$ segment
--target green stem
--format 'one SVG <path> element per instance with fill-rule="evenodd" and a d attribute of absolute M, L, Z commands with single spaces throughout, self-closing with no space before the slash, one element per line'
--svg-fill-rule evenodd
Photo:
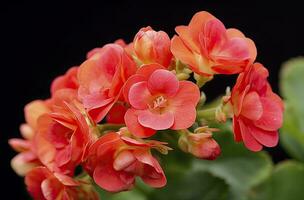
<path fill-rule="evenodd" d="M 108 131 L 112 130 L 113 131 L 117 131 L 121 128 L 125 126 L 125 124 L 98 124 L 98 128 L 101 133 L 105 132 L 103 131 Z"/>

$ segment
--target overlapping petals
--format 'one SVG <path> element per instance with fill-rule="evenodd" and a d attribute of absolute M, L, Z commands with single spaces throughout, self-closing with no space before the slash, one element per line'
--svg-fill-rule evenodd
<path fill-rule="evenodd" d="M 196 110 L 195 108 L 199 100 L 200 96 L 199 90 L 197 86 L 191 82 L 187 81 L 178 81 L 175 75 L 160 65 L 157 64 L 143 65 L 137 72 L 137 73 L 128 80 L 124 88 L 124 98 L 130 103 L 131 108 L 126 111 L 125 120 L 127 126 L 132 133 L 139 137 L 148 137 L 154 134 L 156 130 L 174 129 L 175 130 L 189 128 L 194 123 L 196 115 Z"/>
<path fill-rule="evenodd" d="M 115 192 L 131 189 L 134 185 L 136 176 L 141 178 L 144 182 L 152 187 L 163 187 L 166 183 L 166 178 L 163 171 L 158 162 L 152 155 L 150 149 L 158 143 L 146 143 L 122 136 L 119 133 L 111 132 L 103 136 L 91 146 L 86 168 L 88 172 L 92 175 L 96 183 L 102 188 L 108 191 Z"/>
<path fill-rule="evenodd" d="M 173 36 L 171 48 L 173 55 L 187 65 L 196 73 L 200 75 L 209 76 L 216 74 L 233 74 L 242 72 L 248 64 L 252 63 L 255 59 L 257 54 L 255 45 L 251 39 L 245 37 L 238 29 L 226 29 L 222 22 L 209 13 L 204 11 L 195 14 L 190 22 L 188 26 L 179 26 L 175 29 L 179 36 Z"/>
<path fill-rule="evenodd" d="M 166 32 L 160 31 L 155 31 L 150 27 L 149 26 L 139 30 L 134 39 L 133 44 L 134 52 L 137 58 L 144 64 L 146 64 L 157 63 L 166 67 L 168 67 L 169 66 L 172 59 L 172 54 L 170 50 L 170 39 Z"/>
<path fill-rule="evenodd" d="M 76 166 L 83 160 L 88 146 L 93 139 L 90 126 L 93 126 L 94 124 L 85 111 L 81 104 L 76 101 L 75 102 L 76 94 L 74 90 L 64 89 L 56 92 L 52 99 L 54 108 L 52 113 L 41 116 L 38 121 L 38 132 L 35 136 L 35 147 L 37 155 L 43 164 L 53 171 L 71 175 L 73 174 Z M 59 95 L 61 94 L 65 94 L 67 96 Z"/>
<path fill-rule="evenodd" d="M 121 89 L 123 85 L 131 75 L 135 74 L 136 68 L 135 63 L 128 55 L 121 46 L 114 44 L 108 44 L 103 47 L 96 52 L 87 60 L 80 66 L 78 74 L 79 86 L 78 95 L 84 106 L 89 112 L 92 118 L 97 122 L 101 121 L 106 115 L 114 104 L 117 102 L 121 95 Z"/>
<path fill-rule="evenodd" d="M 233 89 L 231 97 L 231 102 L 233 106 L 234 117 L 233 118 L 233 126 L 236 141 L 244 141 L 245 146 L 252 151 L 260 151 L 263 146 L 272 147 L 277 145 L 279 138 L 277 130 L 281 127 L 283 118 L 283 103 L 279 96 L 272 92 L 270 85 L 267 81 L 268 73 L 267 69 L 263 65 L 256 63 L 251 66 L 249 70 L 240 74 Z"/>

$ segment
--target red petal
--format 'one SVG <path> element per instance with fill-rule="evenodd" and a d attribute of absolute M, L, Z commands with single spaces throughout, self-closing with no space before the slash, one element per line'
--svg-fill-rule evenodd
<path fill-rule="evenodd" d="M 255 92 L 250 92 L 244 96 L 242 107 L 241 114 L 242 115 L 249 119 L 253 120 L 257 120 L 261 117 L 263 112 L 263 108 L 259 95 Z"/>
<path fill-rule="evenodd" d="M 239 120 L 235 117 L 233 117 L 233 126 L 234 140 L 238 142 L 242 141 L 242 137 L 241 132 L 238 121 Z"/>
<path fill-rule="evenodd" d="M 25 178 L 25 183 L 27 187 L 27 189 L 34 199 L 44 200 L 45 198 L 42 192 L 41 187 L 41 183 L 45 180 L 49 173 L 47 169 L 44 167 L 36 167 L 27 174 Z"/>
<path fill-rule="evenodd" d="M 263 113 L 262 117 L 258 120 L 253 123 L 259 128 L 270 131 L 275 131 L 281 127 L 282 125 L 283 119 L 283 115 L 281 107 L 282 106 L 275 101 L 274 101 L 270 98 L 265 97 L 261 97 L 261 101 L 263 106 Z"/>
<path fill-rule="evenodd" d="M 240 129 L 245 146 L 250 150 L 256 152 L 262 150 L 263 147 L 262 146 L 252 135 L 249 128 L 248 127 L 242 120 L 238 120 L 240 127 Z"/>
<path fill-rule="evenodd" d="M 266 131 L 256 127 L 253 124 L 252 126 L 248 126 L 248 132 L 249 130 L 251 134 L 258 142 L 267 147 L 273 147 L 277 145 L 279 140 L 279 136 L 277 131 Z"/>
<path fill-rule="evenodd" d="M 165 186 L 167 181 L 163 171 L 157 160 L 151 155 L 149 151 L 145 150 L 141 150 L 143 151 L 135 151 L 134 154 L 138 161 L 145 164 L 143 167 L 143 173 L 141 176 L 141 177 L 144 182 L 152 187 L 156 187 L 157 188 Z"/>
<path fill-rule="evenodd" d="M 95 181 L 97 185 L 106 190 L 112 192 L 117 192 L 125 190 L 127 190 L 133 187 L 135 179 L 135 176 L 122 171 L 115 171 L 112 166 L 110 162 L 108 165 L 99 165 L 95 168 L 93 176 L 94 180 Z M 124 179 L 120 178 L 124 175 Z"/>

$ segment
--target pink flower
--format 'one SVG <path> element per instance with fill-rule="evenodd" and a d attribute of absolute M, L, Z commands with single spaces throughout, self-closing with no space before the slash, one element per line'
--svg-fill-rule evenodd
<path fill-rule="evenodd" d="M 78 76 L 80 86 L 78 91 L 78 95 L 84 106 L 88 111 L 90 115 L 96 122 L 100 122 L 105 116 L 121 96 L 121 89 L 128 78 L 136 72 L 136 66 L 132 59 L 130 58 L 121 46 L 114 44 L 108 44 L 95 53 L 87 60 L 82 64 L 79 69 Z"/>
<path fill-rule="evenodd" d="M 14 138 L 9 140 L 9 143 L 13 149 L 20 153 L 14 157 L 11 161 L 11 165 L 12 167 L 18 175 L 23 176 L 29 171 L 33 168 L 40 164 L 40 162 L 33 148 L 33 139 L 36 133 L 37 129 L 37 121 L 40 116 L 51 111 L 45 102 L 41 100 L 36 100 L 26 105 L 24 110 L 26 123 L 20 126 L 20 131 L 24 139 Z"/>
<path fill-rule="evenodd" d="M 99 199 L 97 193 L 91 188 L 89 193 L 87 188 L 92 186 L 87 186 L 87 184 L 83 182 L 79 182 L 75 180 L 68 176 L 58 173 L 53 173 L 46 168 L 41 166 L 42 167 L 37 167 L 32 170 L 27 174 L 25 178 L 25 182 L 27 189 L 31 195 L 35 200 L 67 200 L 80 199 L 97 200 Z"/>
<path fill-rule="evenodd" d="M 128 80 L 124 88 L 124 96 L 126 101 L 130 103 L 131 108 L 127 110 L 125 117 L 125 122 L 129 130 L 137 136 L 140 137 L 148 137 L 154 134 L 156 130 L 172 129 L 176 130 L 189 128 L 194 122 L 196 117 L 196 106 L 199 100 L 200 96 L 199 88 L 193 83 L 189 81 L 179 81 L 174 74 L 157 64 L 151 64 L 149 65 L 145 65 L 138 69 L 137 73 Z"/>
<path fill-rule="evenodd" d="M 233 107 L 233 111 L 234 115 L 233 120 L 233 126 L 235 138 L 236 141 L 244 141 L 245 146 L 252 151 L 260 151 L 263 146 L 269 147 L 273 147 L 277 145 L 279 139 L 277 130 L 281 127 L 283 118 L 283 103 L 279 96 L 272 92 L 272 89 L 267 81 L 268 73 L 267 69 L 261 64 L 255 63 L 246 71 L 240 74 L 232 91 L 231 98 L 231 103 Z"/>
<path fill-rule="evenodd" d="M 53 80 L 52 84 L 51 85 L 51 93 L 52 95 L 58 90 L 66 88 L 73 89 L 77 90 L 79 86 L 78 80 L 77 79 L 78 67 L 72 67 L 63 75 L 59 76 Z"/>
<path fill-rule="evenodd" d="M 175 29 L 179 36 L 174 36 L 172 40 L 171 49 L 173 55 L 191 68 L 197 74 L 208 76 L 215 74 L 232 74 L 242 72 L 248 64 L 253 62 L 255 59 L 257 54 L 255 45 L 253 41 L 245 37 L 238 29 L 226 29 L 222 22 L 209 13 L 204 11 L 195 14 L 190 22 L 188 26 L 179 26 Z"/>
<path fill-rule="evenodd" d="M 134 50 L 135 54 L 140 61 L 144 64 L 146 64 L 157 63 L 166 67 L 168 67 L 170 64 L 172 58 L 172 54 L 170 50 L 170 39 L 168 35 L 164 32 L 162 31 L 155 32 L 149 25 L 148 27 L 142 28 L 139 31 L 136 35 L 133 42 L 134 46 Z"/>
<path fill-rule="evenodd" d="M 41 162 L 51 170 L 65 174 L 73 175 L 75 167 L 83 161 L 88 146 L 93 139 L 92 131 L 94 124 L 82 106 L 82 105 L 75 100 L 76 95 L 76 91 L 71 89 L 64 89 L 56 91 L 51 100 L 53 107 L 53 112 L 49 114 L 45 114 L 40 117 L 38 121 L 38 130 L 34 140 L 34 144 L 35 150 Z"/>
<path fill-rule="evenodd" d="M 163 187 L 166 183 L 166 178 L 162 169 L 158 162 L 151 154 L 150 149 L 159 145 L 155 140 L 148 143 L 137 141 L 133 139 L 122 136 L 119 133 L 111 132 L 103 136 L 90 147 L 88 159 L 85 168 L 93 177 L 97 185 L 106 190 L 112 192 L 116 192 L 124 190 L 128 190 L 132 188 L 138 175 L 144 182 L 152 187 Z"/>

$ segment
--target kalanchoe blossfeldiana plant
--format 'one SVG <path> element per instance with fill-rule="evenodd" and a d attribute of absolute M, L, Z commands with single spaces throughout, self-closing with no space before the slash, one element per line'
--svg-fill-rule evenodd
<path fill-rule="evenodd" d="M 263 65 L 255 62 L 257 52 L 254 42 L 245 36 L 237 29 L 226 29 L 222 22 L 207 12 L 202 11 L 194 15 L 188 26 L 176 26 L 177 35 L 170 39 L 164 31 L 156 31 L 149 27 L 140 29 L 134 39 L 133 43 L 127 44 L 122 40 L 93 49 L 87 54 L 87 58 L 80 66 L 72 67 L 63 75 L 56 78 L 51 85 L 51 95 L 49 99 L 33 101 L 25 106 L 25 115 L 26 123 L 21 125 L 20 129 L 24 139 L 12 139 L 8 142 L 19 154 L 12 159 L 12 167 L 18 175 L 25 176 L 25 181 L 28 191 L 34 199 L 100 199 L 95 190 L 96 186 L 111 192 L 130 190 L 135 186 L 137 177 L 151 187 L 157 188 L 166 186 L 167 180 L 161 165 L 162 161 L 156 152 L 166 155 L 170 149 L 170 142 L 160 141 L 157 136 L 172 133 L 181 150 L 200 159 L 215 160 L 221 153 L 221 148 L 212 135 L 218 129 L 212 126 L 217 123 L 224 123 L 232 118 L 235 142 L 242 142 L 250 151 L 260 151 L 264 147 L 275 147 L 279 140 L 277 131 L 282 125 L 283 102 L 273 91 L 267 80 L 268 72 Z M 213 107 L 204 108 L 205 94 L 199 89 L 216 74 L 239 74 L 236 83 L 231 92 L 228 90 L 219 103 Z M 197 82 L 192 82 L 192 75 Z M 76 169 L 81 169 L 79 174 Z"/>

